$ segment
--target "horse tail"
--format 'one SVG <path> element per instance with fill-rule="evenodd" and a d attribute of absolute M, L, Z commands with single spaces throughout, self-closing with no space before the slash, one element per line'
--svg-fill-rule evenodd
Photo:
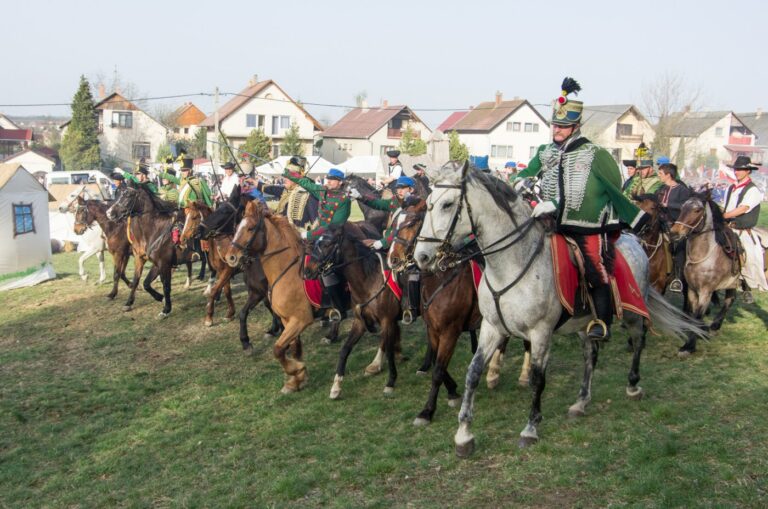
<path fill-rule="evenodd" d="M 694 319 L 675 307 L 662 296 L 658 291 L 649 286 L 648 296 L 646 302 L 652 321 L 652 327 L 657 331 L 686 341 L 691 333 L 701 339 L 709 340 L 709 334 L 703 322 Z"/>

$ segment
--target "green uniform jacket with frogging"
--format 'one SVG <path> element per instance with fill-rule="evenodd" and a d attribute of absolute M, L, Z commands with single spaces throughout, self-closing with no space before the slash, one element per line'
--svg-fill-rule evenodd
<path fill-rule="evenodd" d="M 319 237 L 331 227 L 338 227 L 343 225 L 349 217 L 351 210 L 351 202 L 345 191 L 339 190 L 327 190 L 324 186 L 317 184 L 307 177 L 297 178 L 292 175 L 286 170 L 283 174 L 284 177 L 294 182 L 306 190 L 319 201 L 318 212 L 318 227 L 308 232 L 308 240 L 314 240 Z"/>

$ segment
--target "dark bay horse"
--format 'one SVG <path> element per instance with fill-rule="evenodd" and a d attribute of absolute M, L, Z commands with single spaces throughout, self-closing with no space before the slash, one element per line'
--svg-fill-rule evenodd
<path fill-rule="evenodd" d="M 671 229 L 672 238 L 676 240 L 686 239 L 686 259 L 684 273 L 688 287 L 687 296 L 691 314 L 697 321 L 702 319 L 716 290 L 725 290 L 725 298 L 719 311 L 709 327 L 711 331 L 719 330 L 726 314 L 735 299 L 736 291 L 740 284 L 740 264 L 739 255 L 740 243 L 735 233 L 726 225 L 721 211 L 708 193 L 695 193 L 683 204 L 679 217 Z M 696 352 L 696 335 L 689 335 L 688 341 L 679 349 L 679 356 L 684 357 Z"/>
<path fill-rule="evenodd" d="M 131 247 L 127 237 L 125 221 L 112 221 L 107 216 L 107 211 L 113 202 L 93 200 L 86 200 L 81 196 L 77 196 L 77 205 L 75 211 L 75 233 L 82 234 L 94 221 L 98 223 L 105 237 L 107 249 L 112 256 L 114 268 L 113 273 L 113 286 L 107 298 L 111 300 L 117 295 L 119 283 L 122 279 L 129 288 L 131 284 L 127 278 L 125 272 L 131 253 Z"/>
<path fill-rule="evenodd" d="M 340 351 L 336 372 L 330 394 L 331 399 L 338 399 L 341 395 L 341 384 L 346 372 L 346 364 L 351 351 L 366 331 L 374 331 L 380 328 L 380 345 L 379 352 L 386 355 L 389 371 L 388 378 L 384 391 L 385 395 L 393 393 L 397 376 L 396 355 L 400 348 L 400 329 L 398 321 L 400 314 L 400 302 L 389 288 L 383 274 L 381 258 L 361 241 L 371 237 L 375 232 L 366 230 L 364 224 L 348 223 L 339 228 L 329 230 L 314 242 L 309 259 L 304 268 L 304 276 L 310 280 L 319 277 L 324 270 L 340 270 L 349 286 L 354 315 L 354 319 L 347 338 Z M 377 359 L 366 368 L 366 374 L 375 374 L 381 369 Z"/>
<path fill-rule="evenodd" d="M 158 317 L 165 318 L 171 311 L 171 280 L 172 270 L 176 260 L 176 249 L 171 239 L 171 231 L 176 220 L 177 209 L 157 196 L 145 186 L 140 185 L 136 187 L 129 187 L 124 190 L 119 198 L 107 211 L 107 217 L 114 221 L 126 220 L 127 225 L 126 230 L 134 258 L 134 274 L 129 297 L 124 307 L 125 311 L 131 311 L 135 298 L 135 292 L 146 262 L 151 261 L 153 265 L 144 280 L 143 287 L 156 301 L 164 301 L 164 306 Z M 151 283 L 159 274 L 163 288 L 162 294 L 152 288 Z"/>
<path fill-rule="evenodd" d="M 225 255 L 226 262 L 232 267 L 236 267 L 243 262 L 258 257 L 268 282 L 267 295 L 275 314 L 281 319 L 284 328 L 273 348 L 274 355 L 280 363 L 287 378 L 281 390 L 282 393 L 294 392 L 303 388 L 308 380 L 307 368 L 303 360 L 303 351 L 300 335 L 314 320 L 313 308 L 305 293 L 299 269 L 304 250 L 299 234 L 286 217 L 273 214 L 265 205 L 255 199 L 247 204 L 244 215 L 237 228 L 232 242 Z M 252 290 L 249 285 L 249 299 Z"/>
<path fill-rule="evenodd" d="M 649 263 L 649 282 L 656 291 L 663 295 L 673 275 L 670 269 L 671 258 L 669 241 L 664 234 L 663 227 L 664 220 L 659 200 L 655 194 L 645 194 L 633 197 L 636 204 L 651 217 L 640 239 L 641 244 L 648 257 Z"/>

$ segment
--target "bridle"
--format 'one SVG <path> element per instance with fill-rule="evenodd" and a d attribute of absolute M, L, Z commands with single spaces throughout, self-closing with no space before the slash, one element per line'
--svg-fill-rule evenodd
<path fill-rule="evenodd" d="M 82 226 L 89 229 L 93 228 L 92 223 L 93 225 L 94 220 L 88 221 L 89 211 L 87 205 L 80 205 L 79 202 L 76 208 L 74 216 L 75 219 L 74 226 Z M 84 219 L 80 219 L 82 214 L 86 215 Z"/>
<path fill-rule="evenodd" d="M 402 246 L 404 255 L 397 267 L 392 266 L 392 270 L 396 272 L 401 272 L 414 263 L 413 254 L 418 237 L 416 234 L 409 239 L 405 239 L 399 235 L 401 230 L 413 227 L 422 224 L 425 216 L 425 212 L 409 213 L 404 209 L 400 211 L 399 215 L 405 214 L 405 222 L 397 226 L 392 246 L 396 244 Z"/>
<path fill-rule="evenodd" d="M 130 200 L 130 201 L 128 206 L 123 206 L 123 212 L 113 218 L 113 221 L 118 222 L 128 217 L 132 217 L 137 215 L 141 215 L 143 211 L 135 211 L 135 209 L 139 195 L 139 191 L 133 188 L 127 187 L 120 196 L 120 198 L 112 207 L 120 205 L 121 200 Z"/>
<path fill-rule="evenodd" d="M 710 205 L 706 202 L 702 202 L 703 204 L 702 209 L 702 213 L 697 222 L 692 225 L 690 225 L 681 221 L 675 221 L 674 225 L 680 225 L 687 228 L 686 232 L 680 236 L 681 240 L 689 237 L 693 237 L 705 233 L 709 231 L 714 231 L 714 229 L 704 230 L 704 221 L 707 215 L 706 207 Z"/>

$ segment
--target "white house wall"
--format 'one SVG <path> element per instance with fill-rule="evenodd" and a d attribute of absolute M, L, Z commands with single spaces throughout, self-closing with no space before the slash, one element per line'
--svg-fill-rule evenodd
<path fill-rule="evenodd" d="M 401 138 L 388 138 L 388 125 L 384 125 L 367 139 L 337 138 L 324 138 L 321 153 L 322 157 L 331 162 L 337 164 L 356 156 L 380 156 L 390 149 L 400 146 Z M 411 121 L 407 124 L 414 130 L 420 134 L 420 139 L 427 142 L 431 135 L 431 131 L 424 123 L 417 121 Z"/>
<path fill-rule="evenodd" d="M 41 171 L 48 173 L 52 172 L 56 163 L 34 152 L 24 152 L 5 161 L 7 163 L 20 164 L 31 173 L 35 173 Z"/>
<path fill-rule="evenodd" d="M 100 146 L 102 157 L 113 155 L 127 162 L 133 162 L 133 143 L 150 143 L 150 159 L 155 162 L 159 146 L 167 142 L 167 128 L 140 110 L 132 110 L 132 128 L 111 127 L 113 112 L 125 112 L 129 110 L 114 110 L 104 109 L 102 119 L 103 131 L 99 136 Z"/>
<path fill-rule="evenodd" d="M 617 155 L 619 163 L 623 160 L 634 159 L 634 152 L 643 141 L 649 148 L 655 139 L 655 131 L 649 122 L 643 119 L 638 117 L 632 112 L 629 112 L 620 118 L 601 133 L 597 134 L 589 133 L 588 136 L 590 140 L 604 148 L 614 155 L 614 151 L 618 151 Z M 617 137 L 617 123 L 632 125 L 632 137 Z M 662 156 L 669 156 L 669 154 L 654 154 L 655 157 Z"/>
<path fill-rule="evenodd" d="M 730 162 L 732 156 L 725 147 L 729 140 L 732 117 L 729 113 L 695 138 L 686 138 L 685 149 L 685 166 L 689 168 L 694 167 L 697 156 L 705 158 L 708 157 L 714 148 L 716 156 L 720 162 Z M 675 137 L 670 140 L 675 156 L 672 161 L 676 160 L 676 155 L 680 147 L 680 137 Z M 721 130 L 721 135 L 716 134 L 719 127 Z"/>

